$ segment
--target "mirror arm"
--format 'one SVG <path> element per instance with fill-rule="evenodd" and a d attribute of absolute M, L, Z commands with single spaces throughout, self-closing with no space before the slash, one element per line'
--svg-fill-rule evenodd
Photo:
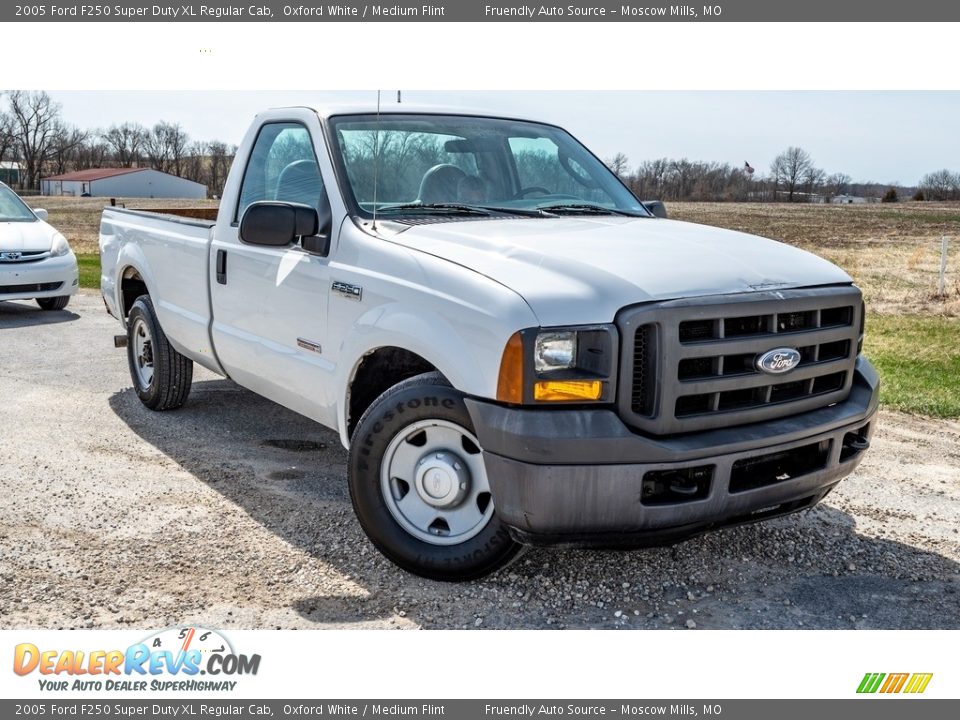
<path fill-rule="evenodd" d="M 317 256 L 326 257 L 329 255 L 331 242 L 329 234 L 318 234 L 309 236 L 300 236 L 298 244 L 304 251 Z"/>

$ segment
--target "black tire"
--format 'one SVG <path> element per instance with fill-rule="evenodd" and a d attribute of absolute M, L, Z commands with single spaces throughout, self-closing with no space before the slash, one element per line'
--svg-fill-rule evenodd
<path fill-rule="evenodd" d="M 46 311 L 54 311 L 63 310 L 68 305 L 70 298 L 69 294 L 65 296 L 61 296 L 44 298 L 37 298 L 36 301 L 41 310 Z"/>
<path fill-rule="evenodd" d="M 143 404 L 152 410 L 161 411 L 179 408 L 186 402 L 192 383 L 193 362 L 178 352 L 171 346 L 157 320 L 152 301 L 146 294 L 135 301 L 129 313 L 127 323 L 127 352 L 129 368 L 134 389 Z M 135 333 L 139 332 L 141 325 L 148 337 L 152 364 L 152 376 L 148 383 L 144 383 L 138 373 L 138 362 Z"/>
<path fill-rule="evenodd" d="M 349 459 L 349 485 L 352 502 L 360 524 L 371 541 L 386 557 L 403 569 L 426 578 L 445 581 L 464 581 L 488 575 L 509 563 L 522 548 L 512 538 L 494 510 L 487 525 L 474 537 L 455 545 L 435 545 L 415 537 L 400 525 L 387 506 L 381 486 L 380 473 L 384 454 L 393 439 L 413 423 L 426 420 L 441 420 L 456 424 L 473 434 L 473 426 L 461 393 L 452 388 L 438 372 L 415 376 L 399 383 L 380 396 L 362 416 L 353 435 Z"/>

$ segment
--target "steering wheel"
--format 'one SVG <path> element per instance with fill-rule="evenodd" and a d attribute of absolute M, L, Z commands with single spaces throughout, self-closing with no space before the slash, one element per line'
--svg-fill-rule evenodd
<path fill-rule="evenodd" d="M 531 186 L 529 187 L 521 188 L 513 197 L 512 199 L 521 199 L 532 193 L 537 192 L 544 195 L 550 195 L 552 191 L 540 186 Z"/>

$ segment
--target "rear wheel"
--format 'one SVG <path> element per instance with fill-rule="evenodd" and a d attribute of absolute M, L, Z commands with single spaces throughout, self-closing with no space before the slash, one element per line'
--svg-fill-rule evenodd
<path fill-rule="evenodd" d="M 447 384 L 438 373 L 429 373 L 405 380 L 379 397 L 361 418 L 351 443 L 349 477 L 351 496 L 359 521 L 372 542 L 397 565 L 416 574 L 438 580 L 467 580 L 488 574 L 507 564 L 520 550 L 496 515 L 481 449 L 461 394 Z"/>
<path fill-rule="evenodd" d="M 69 294 L 64 296 L 41 298 L 37 298 L 36 301 L 41 310 L 48 311 L 62 310 L 68 305 L 70 298 Z"/>
<path fill-rule="evenodd" d="M 127 346 L 128 362 L 135 391 L 144 405 L 151 409 L 161 411 L 179 408 L 185 403 L 191 387 L 193 362 L 174 349 L 167 339 L 157 320 L 150 296 L 143 295 L 135 301 L 128 316 L 128 337 Z"/>

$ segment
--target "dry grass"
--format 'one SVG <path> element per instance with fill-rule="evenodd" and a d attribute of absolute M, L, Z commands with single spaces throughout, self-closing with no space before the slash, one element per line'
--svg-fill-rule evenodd
<path fill-rule="evenodd" d="M 927 203 L 905 202 L 896 204 L 840 205 L 715 203 L 671 203 L 668 208 L 673 218 L 739 230 L 783 241 L 823 256 L 846 270 L 863 290 L 871 312 L 885 314 L 924 314 L 960 316 L 960 203 Z M 940 260 L 940 237 L 951 236 L 945 295 L 939 298 L 937 285 Z"/>
<path fill-rule="evenodd" d="M 104 198 L 52 197 L 27 197 L 27 202 L 33 207 L 41 207 L 47 209 L 50 215 L 49 222 L 66 236 L 77 254 L 98 253 L 98 237 L 101 212 L 110 202 Z M 217 207 L 218 200 L 192 200 L 146 199 L 141 198 L 125 199 L 118 198 L 117 202 L 131 208 L 192 207 Z"/>

